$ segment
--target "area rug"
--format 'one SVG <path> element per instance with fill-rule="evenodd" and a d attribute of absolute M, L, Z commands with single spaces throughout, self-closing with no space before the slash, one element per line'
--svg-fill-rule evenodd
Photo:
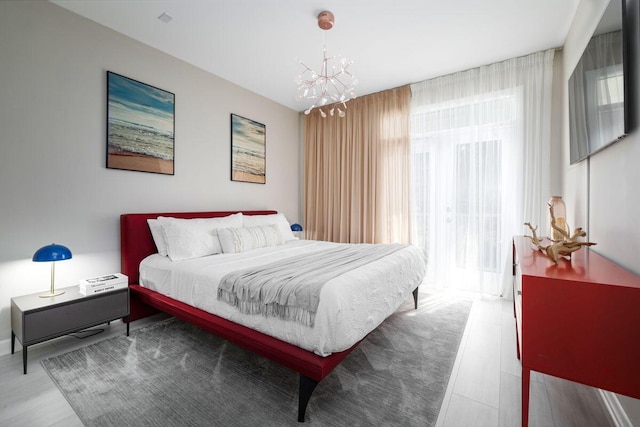
<path fill-rule="evenodd" d="M 90 426 L 297 426 L 298 374 L 179 320 L 172 318 L 132 332 L 130 337 L 115 337 L 42 361 L 44 367 L 84 424 Z M 365 426 L 378 425 L 427 426 L 435 424 L 471 306 L 471 301 L 436 295 L 425 295 L 420 299 L 417 311 L 409 301 L 368 336 L 343 362 L 318 385 L 307 407 L 305 424 L 311 426 Z"/>

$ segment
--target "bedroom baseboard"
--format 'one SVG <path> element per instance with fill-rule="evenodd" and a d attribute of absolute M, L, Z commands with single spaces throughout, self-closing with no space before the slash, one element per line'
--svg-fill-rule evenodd
<path fill-rule="evenodd" d="M 617 427 L 634 427 L 627 415 L 624 409 L 620 403 L 615 393 L 599 389 L 598 389 L 600 396 L 612 419 Z"/>

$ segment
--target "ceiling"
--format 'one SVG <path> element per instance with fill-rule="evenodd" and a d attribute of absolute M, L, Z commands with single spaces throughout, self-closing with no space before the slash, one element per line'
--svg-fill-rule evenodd
<path fill-rule="evenodd" d="M 354 61 L 349 70 L 360 80 L 355 91 L 359 96 L 563 45 L 578 5 L 578 0 L 286 0 L 50 0 L 58 5 L 297 111 L 305 110 L 310 103 L 296 102 L 297 88 L 293 80 L 302 70 L 298 59 L 316 70 L 320 65 L 324 37 L 329 55 L 340 54 Z M 327 9 L 335 15 L 335 28 L 325 32 L 317 26 L 317 14 Z M 157 18 L 164 13 L 174 18 L 166 24 Z"/>

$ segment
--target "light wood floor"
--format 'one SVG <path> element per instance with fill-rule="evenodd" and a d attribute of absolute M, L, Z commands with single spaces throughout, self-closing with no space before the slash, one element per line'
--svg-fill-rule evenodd
<path fill-rule="evenodd" d="M 521 426 L 521 366 L 516 354 L 516 336 L 512 301 L 497 299 L 491 300 L 483 299 L 474 302 L 441 410 L 436 427 L 454 427 L 491 426 L 504 427 Z M 529 427 L 608 427 L 614 424 L 599 397 L 596 389 L 538 373 L 532 372 L 531 381 Z"/>
<path fill-rule="evenodd" d="M 474 301 L 473 306 L 437 423 L 437 427 L 514 427 L 520 425 L 520 366 L 515 353 L 516 343 L 511 302 L 498 300 L 488 301 Z M 43 358 L 62 353 L 117 334 L 125 334 L 125 325 L 118 321 L 111 324 L 104 333 L 82 340 L 71 337 L 65 337 L 29 348 L 28 375 L 22 375 L 22 354 L 0 356 L 0 426 L 82 426 L 81 422 L 40 364 Z M 533 374 L 530 407 L 530 427 L 600 427 L 613 426 L 594 389 L 539 374 Z M 132 323 L 132 330 L 156 320 L 152 318 Z M 442 298 L 451 298 L 443 294 Z"/>

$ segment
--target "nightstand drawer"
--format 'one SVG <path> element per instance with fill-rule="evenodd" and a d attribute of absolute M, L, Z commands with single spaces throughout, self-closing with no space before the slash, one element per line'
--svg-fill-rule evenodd
<path fill-rule="evenodd" d="M 24 313 L 24 330 L 23 344 L 28 345 L 89 327 L 128 315 L 128 288 L 100 295 L 84 298 L 81 303 L 71 303 L 59 305 L 42 310 L 33 311 Z"/>
<path fill-rule="evenodd" d="M 121 318 L 129 316 L 129 288 L 127 287 L 104 293 L 89 295 L 80 294 L 79 285 L 61 289 L 61 293 L 52 297 L 41 298 L 41 294 L 32 294 L 15 297 L 11 299 L 11 324 L 12 328 L 11 345 L 11 354 L 15 353 L 15 340 L 18 339 L 22 345 L 24 375 L 27 373 L 27 349 L 29 345 L 35 344 Z M 129 323 L 126 323 L 126 334 L 129 335 Z"/>

